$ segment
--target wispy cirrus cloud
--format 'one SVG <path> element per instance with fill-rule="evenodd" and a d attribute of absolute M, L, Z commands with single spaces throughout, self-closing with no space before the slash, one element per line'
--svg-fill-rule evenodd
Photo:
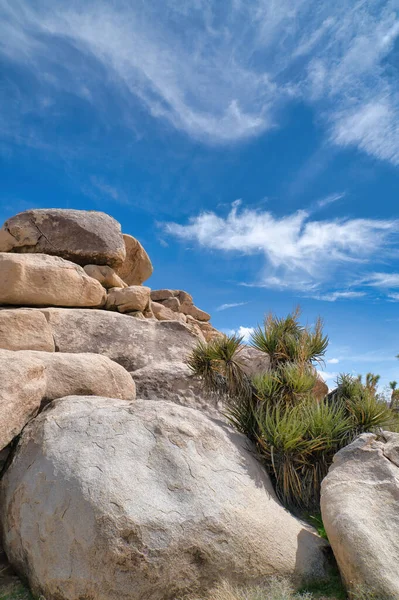
<path fill-rule="evenodd" d="M 358 291 L 334 291 L 334 292 L 312 296 L 314 299 L 331 302 L 334 302 L 341 299 L 347 300 L 350 299 L 358 299 L 362 297 L 366 296 L 366 292 Z"/>
<path fill-rule="evenodd" d="M 317 202 L 317 206 L 320 208 L 324 208 L 344 198 L 346 194 L 346 192 L 340 192 L 342 193 L 337 193 L 331 194 L 321 199 Z"/>
<path fill-rule="evenodd" d="M 216 308 L 216 311 L 222 311 L 238 307 L 243 306 L 248 304 L 250 302 L 238 302 L 234 303 L 226 303 L 221 305 Z"/>
<path fill-rule="evenodd" d="M 200 247 L 209 250 L 218 250 L 223 253 L 240 253 L 246 255 L 264 255 L 264 268 L 257 281 L 245 283 L 279 289 L 294 289 L 321 300 L 332 301 L 359 298 L 365 295 L 364 289 L 347 289 L 359 279 L 359 274 L 370 270 L 370 265 L 383 259 L 390 260 L 397 250 L 399 234 L 398 220 L 354 219 L 315 220 L 309 212 L 301 211 L 281 217 L 274 216 L 271 212 L 242 208 L 234 204 L 227 216 L 220 216 L 213 212 L 206 212 L 192 218 L 186 224 L 166 223 L 163 230 L 179 239 L 197 242 Z M 338 268 L 340 272 L 340 289 L 331 291 Z M 341 289 L 346 280 L 346 289 Z"/>
<path fill-rule="evenodd" d="M 341 0 L 319 3 L 316 10 L 312 0 L 282 0 L 277 4 L 268 0 L 226 0 L 221 11 L 219 0 L 197 0 L 183 4 L 174 0 L 137 2 L 87 0 L 83 3 L 74 0 L 54 2 L 50 0 L 3 0 L 0 4 L 0 54 L 3 60 L 26 67 L 37 80 L 38 96 L 15 91 L 20 101 L 8 100 L 9 111 L 14 111 L 14 131 L 23 116 L 48 110 L 55 94 L 61 91 L 76 95 L 106 117 L 109 113 L 102 93 L 105 87 L 119 101 L 121 116 L 134 127 L 137 102 L 141 103 L 154 119 L 166 121 L 173 127 L 207 143 L 229 143 L 259 135 L 279 125 L 281 109 L 298 100 L 312 106 L 331 143 L 340 146 L 354 146 L 375 157 L 399 165 L 399 83 L 396 44 L 399 34 L 396 0 Z M 32 128 L 27 136 L 22 126 L 17 133 L 20 143 L 39 142 L 38 132 Z M 4 133 L 13 134 L 5 118 L 1 124 Z"/>

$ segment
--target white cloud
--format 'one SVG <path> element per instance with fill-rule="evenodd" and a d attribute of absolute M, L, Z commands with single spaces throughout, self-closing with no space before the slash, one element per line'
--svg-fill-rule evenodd
<path fill-rule="evenodd" d="M 399 164 L 399 79 L 394 47 L 399 35 L 397 0 L 339 0 L 315 4 L 312 0 L 281 0 L 277 3 L 269 0 L 226 0 L 221 11 L 219 0 L 195 0 L 185 3 L 174 0 L 137 2 L 94 0 L 60 0 L 56 2 L 49 0 L 2 0 L 0 7 L 0 52 L 7 60 L 23 64 L 38 78 L 44 97 L 51 98 L 55 89 L 78 95 L 108 118 L 107 104 L 102 102 L 102 92 L 106 89 L 116 99 L 127 122 L 140 122 L 137 99 L 155 119 L 162 119 L 189 135 L 209 143 L 226 143 L 258 135 L 278 125 L 281 109 L 293 99 L 300 99 L 314 108 L 331 141 L 339 146 L 355 146 L 378 158 Z M 7 109 L 15 112 L 13 123 L 15 128 L 25 112 L 49 109 L 35 106 L 31 97 L 8 102 Z M 2 130 L 10 135 L 10 119 L 3 106 Z M 37 137 L 24 135 L 21 126 L 19 143 L 29 143 Z"/>
<path fill-rule="evenodd" d="M 337 378 L 339 375 L 340 374 L 336 372 L 332 372 L 317 370 L 318 373 L 325 382 L 335 382 Z"/>
<path fill-rule="evenodd" d="M 221 331 L 227 335 L 237 335 L 243 338 L 243 342 L 248 343 L 251 341 L 252 334 L 254 333 L 255 329 L 254 327 L 250 327 L 240 326 L 236 329 L 226 329 Z"/>
<path fill-rule="evenodd" d="M 329 364 L 337 364 L 341 361 L 337 358 L 331 358 L 326 361 L 328 365 Z"/>
<path fill-rule="evenodd" d="M 301 290 L 308 293 L 317 290 L 320 283 L 333 281 L 335 272 L 339 266 L 341 284 L 345 274 L 351 281 L 373 259 L 380 259 L 387 255 L 389 246 L 398 234 L 398 221 L 363 219 L 313 220 L 306 211 L 299 211 L 291 215 L 276 218 L 271 212 L 246 209 L 239 210 L 234 206 L 226 217 L 221 217 L 212 212 L 203 213 L 196 217 L 191 218 L 187 224 L 168 223 L 164 225 L 166 232 L 183 240 L 195 241 L 208 250 L 219 250 L 225 252 L 237 252 L 247 255 L 262 255 L 266 258 L 264 272 L 257 283 L 266 287 L 287 288 Z M 360 297 L 365 292 L 349 291 L 338 291 L 331 294 L 319 296 L 320 299 L 332 301 L 342 298 L 351 298 Z"/>
<path fill-rule="evenodd" d="M 392 294 L 388 294 L 388 298 L 392 301 L 395 302 L 399 302 L 399 293 L 390 293 Z"/>
<path fill-rule="evenodd" d="M 229 303 L 223 304 L 217 307 L 216 310 L 217 311 L 223 311 L 229 309 L 246 305 L 249 302 L 240 302 L 236 303 Z"/>

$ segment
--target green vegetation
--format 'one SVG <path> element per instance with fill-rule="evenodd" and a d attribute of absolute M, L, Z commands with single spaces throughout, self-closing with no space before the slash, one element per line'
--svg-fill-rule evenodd
<path fill-rule="evenodd" d="M 15 582 L 4 585 L 3 586 L 0 579 L 0 600 L 33 600 L 32 596 L 26 588 L 20 583 Z"/>
<path fill-rule="evenodd" d="M 262 327 L 258 327 L 252 336 L 251 345 L 270 357 L 270 369 L 250 379 L 245 372 L 239 356 L 243 349 L 242 338 L 230 336 L 199 344 L 194 350 L 189 360 L 189 366 L 202 380 L 207 391 L 221 395 L 226 403 L 226 415 L 235 428 L 246 435 L 255 443 L 274 484 L 276 492 L 283 504 L 294 511 L 318 513 L 320 486 L 336 452 L 363 432 L 377 431 L 381 428 L 397 428 L 398 424 L 394 413 L 377 393 L 378 376 L 368 373 L 364 384 L 361 377 L 342 375 L 338 378 L 336 390 L 321 399 L 314 394 L 317 377 L 316 365 L 322 361 L 328 346 L 328 338 L 323 332 L 322 322 L 318 320 L 313 328 L 300 325 L 298 309 L 283 319 L 270 314 Z"/>

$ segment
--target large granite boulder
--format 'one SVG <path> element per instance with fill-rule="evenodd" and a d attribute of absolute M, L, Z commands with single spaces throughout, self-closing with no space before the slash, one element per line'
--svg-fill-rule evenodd
<path fill-rule="evenodd" d="M 82 267 L 56 256 L 49 256 L 45 254 L 14 254 L 1 252 L 0 257 L 0 304 L 6 305 L 35 306 L 49 305 L 54 306 L 89 307 L 101 306 L 105 302 L 106 292 L 100 283 L 86 274 Z"/>
<path fill-rule="evenodd" d="M 164 402 L 139 401 L 131 403 L 105 398 L 68 397 L 55 402 L 25 428 L 15 454 L 0 484 L 0 515 L 5 550 L 13 566 L 28 579 L 34 594 L 59 600 L 94 598 L 98 600 L 170 600 L 185 594 L 202 594 L 221 579 L 244 584 L 274 574 L 313 577 L 324 576 L 324 541 L 279 505 L 268 478 L 251 452 L 247 450 L 245 438 L 224 429 L 198 411 Z"/>
<path fill-rule="evenodd" d="M 0 231 L 0 252 L 35 253 L 41 253 L 58 256 L 81 265 L 96 264 L 118 267 L 122 264 L 126 256 L 125 246 L 121 231 L 120 224 L 110 216 L 102 212 L 66 209 L 33 209 L 20 213 L 6 221 Z"/>
<path fill-rule="evenodd" d="M 33 309 L 4 309 L 0 310 L 0 348 L 11 350 L 33 350 L 55 352 L 55 346 L 51 330 L 44 315 L 40 311 Z"/>
<path fill-rule="evenodd" d="M 365 433 L 335 455 L 334 462 L 322 484 L 321 497 L 321 507 L 323 520 L 333 551 L 346 584 L 349 590 L 359 584 L 380 599 L 399 600 L 399 433 L 383 432 L 379 435 Z"/>
<path fill-rule="evenodd" d="M 29 420 L 36 415 L 39 410 L 46 388 L 47 383 L 44 363 L 28 353 L 17 358 L 16 353 L 0 349 L 0 451 L 8 445 L 14 437 L 18 435 Z"/>
<path fill-rule="evenodd" d="M 132 372 L 147 365 L 162 362 L 183 363 L 197 342 L 197 337 L 191 333 L 184 324 L 176 321 L 167 321 L 143 320 L 109 311 L 98 310 L 46 308 L 41 310 L 45 315 L 52 332 L 57 349 L 61 352 L 79 353 L 84 352 L 93 352 L 105 355 L 117 362 Z"/>
<path fill-rule="evenodd" d="M 147 253 L 139 241 L 130 235 L 124 234 L 123 237 L 126 250 L 126 257 L 123 263 L 117 270 L 118 274 L 129 286 L 136 285 L 140 285 L 152 275 L 153 271 L 153 267 L 150 259 Z"/>

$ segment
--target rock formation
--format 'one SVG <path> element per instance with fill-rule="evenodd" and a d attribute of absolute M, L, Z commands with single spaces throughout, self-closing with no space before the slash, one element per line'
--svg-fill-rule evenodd
<path fill-rule="evenodd" d="M 110 398 L 87 398 L 74 396 L 56 401 L 25 429 L 14 458 L 1 483 L 0 504 L 6 552 L 19 571 L 27 574 L 33 592 L 47 598 L 112 600 L 173 599 L 184 593 L 203 593 L 221 578 L 244 584 L 275 573 L 309 577 L 324 576 L 323 541 L 312 530 L 305 527 L 278 504 L 269 480 L 255 458 L 246 448 L 246 439 L 216 424 L 199 411 L 177 406 L 167 402 L 138 401 L 131 404 Z"/>
<path fill-rule="evenodd" d="M 210 324 L 210 315 L 196 306 L 191 295 L 181 289 L 152 290 L 143 284 L 152 272 L 151 261 L 138 240 L 122 233 L 120 225 L 106 214 L 88 211 L 48 209 L 27 211 L 8 220 L 0 231 L 0 402 L 0 526 L 9 560 L 30 583 L 35 593 L 59 600 L 94 598 L 101 600 L 171 600 L 178 594 L 203 592 L 220 579 L 243 582 L 257 581 L 272 573 L 302 577 L 324 573 L 324 544 L 317 534 L 286 512 L 276 500 L 269 479 L 245 445 L 242 437 L 231 434 L 219 411 L 218 398 L 205 397 L 185 361 L 197 343 L 222 335 Z M 241 354 L 248 374 L 268 368 L 268 358 L 249 348 Z"/>
<path fill-rule="evenodd" d="M 322 484 L 321 505 L 323 521 L 342 575 L 349 590 L 359 584 L 370 592 L 370 596 L 392 600 L 399 600 L 399 512 L 398 508 L 399 490 L 399 433 L 383 432 L 379 435 L 371 434 L 363 434 L 351 444 L 339 451 L 334 458 L 334 462 Z"/>

